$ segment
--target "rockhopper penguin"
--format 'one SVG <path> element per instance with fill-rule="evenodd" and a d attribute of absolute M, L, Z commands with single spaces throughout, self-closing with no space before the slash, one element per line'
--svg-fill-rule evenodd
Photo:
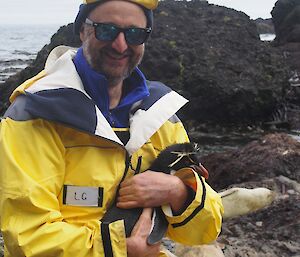
<path fill-rule="evenodd" d="M 207 170 L 203 167 L 199 161 L 198 154 L 198 150 L 196 145 L 191 143 L 183 143 L 181 144 L 175 144 L 168 147 L 162 151 L 154 161 L 149 168 L 149 170 L 158 172 L 162 172 L 168 174 L 172 174 L 177 171 L 183 168 L 189 167 L 194 169 L 198 174 L 208 179 L 208 174 Z M 143 208 L 123 209 L 116 207 L 115 201 L 114 203 L 107 211 L 101 221 L 106 224 L 119 220 L 124 220 L 125 229 L 126 237 L 129 237 L 131 233 L 133 228 L 140 216 L 142 212 Z M 154 208 L 152 220 L 153 222 L 152 229 L 148 237 L 147 242 L 149 244 L 154 244 L 160 241 L 164 236 L 168 226 L 168 222 L 161 208 L 161 207 Z"/>

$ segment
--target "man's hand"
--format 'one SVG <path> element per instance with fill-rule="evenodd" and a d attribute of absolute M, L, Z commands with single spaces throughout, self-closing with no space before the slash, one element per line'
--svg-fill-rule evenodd
<path fill-rule="evenodd" d="M 152 213 L 152 209 L 150 208 L 144 208 L 143 212 L 140 217 L 133 229 L 130 237 L 126 239 L 127 245 L 127 251 L 128 257 L 156 257 L 159 255 L 160 249 L 160 244 L 150 245 L 147 244 L 147 238 L 150 232 L 150 231 L 152 224 L 152 218 L 151 220 Z"/>
<path fill-rule="evenodd" d="M 172 210 L 176 212 L 180 210 L 186 201 L 188 194 L 187 188 L 183 182 L 178 177 L 166 174 L 159 172 L 147 171 L 140 174 L 134 176 L 122 182 L 120 186 L 119 195 L 117 199 L 117 207 L 126 209 L 130 208 L 143 207 L 156 207 L 167 204 L 170 204 Z"/>

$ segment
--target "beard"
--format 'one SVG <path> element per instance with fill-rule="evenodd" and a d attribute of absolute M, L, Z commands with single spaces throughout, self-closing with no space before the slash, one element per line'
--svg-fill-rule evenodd
<path fill-rule="evenodd" d="M 102 48 L 98 49 L 93 48 L 88 45 L 84 46 L 86 51 L 84 51 L 86 59 L 90 66 L 96 71 L 104 75 L 107 79 L 111 85 L 113 85 L 127 78 L 134 70 L 140 63 L 143 57 L 144 49 L 141 49 L 141 51 L 135 51 L 129 47 L 121 54 L 111 47 L 110 45 L 104 46 Z M 109 59 L 111 56 L 117 59 L 127 58 L 125 63 L 113 62 Z"/>

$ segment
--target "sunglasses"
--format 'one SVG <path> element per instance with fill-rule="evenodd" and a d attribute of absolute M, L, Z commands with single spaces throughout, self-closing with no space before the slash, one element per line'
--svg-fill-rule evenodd
<path fill-rule="evenodd" d="M 102 23 L 98 23 L 94 22 L 87 18 L 85 21 L 85 24 L 92 26 L 95 28 L 95 36 L 97 40 L 104 41 L 114 41 L 121 32 L 123 32 L 126 40 L 127 44 L 132 45 L 140 45 L 144 43 L 148 38 L 152 30 L 152 28 L 138 28 L 134 27 L 126 28 L 121 28 L 112 24 Z"/>

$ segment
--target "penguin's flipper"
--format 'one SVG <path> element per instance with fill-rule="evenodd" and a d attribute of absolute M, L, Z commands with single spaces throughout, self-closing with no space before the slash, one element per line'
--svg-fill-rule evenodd
<path fill-rule="evenodd" d="M 160 207 L 156 207 L 153 212 L 152 223 L 152 229 L 147 239 L 147 243 L 150 245 L 156 244 L 156 243 L 160 242 L 165 235 L 166 232 L 169 224 L 163 212 Z"/>
<path fill-rule="evenodd" d="M 126 237 L 129 237 L 142 212 L 143 209 L 141 208 L 124 209 L 118 208 L 114 203 L 114 205 L 110 207 L 104 215 L 100 222 L 102 222 L 106 224 L 109 224 L 118 220 L 124 220 L 124 222 Z"/>

